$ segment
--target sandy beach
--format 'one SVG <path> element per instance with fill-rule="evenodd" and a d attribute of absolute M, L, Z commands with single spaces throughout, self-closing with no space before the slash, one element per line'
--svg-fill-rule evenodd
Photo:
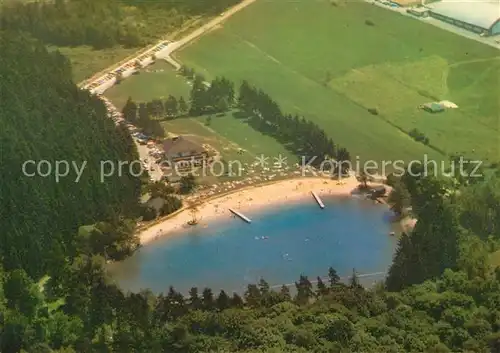
<path fill-rule="evenodd" d="M 208 200 L 197 207 L 196 217 L 198 221 L 197 227 L 204 227 L 208 222 L 217 218 L 224 218 L 233 216 L 229 209 L 230 208 L 244 212 L 252 209 L 269 207 L 278 204 L 312 198 L 311 191 L 316 192 L 319 196 L 326 195 L 349 196 L 359 183 L 354 176 L 340 181 L 317 177 L 306 177 L 279 181 L 269 184 L 251 186 Z M 139 236 L 141 244 L 145 244 L 159 238 L 191 226 L 187 225 L 193 216 L 190 210 L 186 209 L 140 232 Z"/>

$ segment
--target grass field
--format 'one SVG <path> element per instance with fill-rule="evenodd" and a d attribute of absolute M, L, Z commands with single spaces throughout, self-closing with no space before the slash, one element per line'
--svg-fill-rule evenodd
<path fill-rule="evenodd" d="M 269 162 L 274 163 L 273 158 L 277 158 L 280 154 L 287 158 L 287 163 L 294 164 L 298 160 L 273 138 L 265 135 L 255 130 L 242 120 L 234 117 L 231 112 L 225 115 L 213 115 L 210 124 L 207 126 L 207 116 L 185 118 L 163 121 L 162 123 L 167 133 L 183 135 L 200 144 L 209 144 L 219 151 L 225 161 L 237 161 L 250 164 L 256 162 L 256 157 L 262 154 L 269 157 Z M 106 95 L 120 110 L 130 95 L 137 102 L 150 100 L 154 98 L 165 98 L 170 94 L 177 97 L 184 96 L 188 101 L 191 88 L 183 77 L 177 75 L 170 65 L 163 61 L 159 61 L 139 73 L 106 91 Z M 244 152 L 240 153 L 241 148 Z"/>
<path fill-rule="evenodd" d="M 500 71 L 499 52 L 495 49 L 364 2 L 353 2 L 332 6 L 329 2 L 298 0 L 291 3 L 284 0 L 267 1 L 261 0 L 234 16 L 220 27 L 177 53 L 176 58 L 210 78 L 220 74 L 237 81 L 245 79 L 266 91 L 282 105 L 284 111 L 299 113 L 321 125 L 339 144 L 347 147 L 352 155 L 358 155 L 365 159 L 421 159 L 424 153 L 438 160 L 446 157 L 430 148 L 415 142 L 404 133 L 416 127 L 430 137 L 430 143 L 448 154 L 462 152 L 469 156 L 492 161 L 499 159 L 499 95 L 498 75 Z M 418 110 L 418 105 L 436 100 L 447 99 L 457 104 L 460 108 L 434 115 Z M 380 112 L 377 116 L 369 114 L 367 108 L 375 108 Z M 366 20 L 372 21 L 374 26 L 365 25 Z"/>
<path fill-rule="evenodd" d="M 149 101 L 156 98 L 166 99 L 170 94 L 178 98 L 182 95 L 188 101 L 191 88 L 185 79 L 177 74 L 169 63 L 159 59 L 155 64 L 149 66 L 138 74 L 123 81 L 119 84 L 106 91 L 106 96 L 121 110 L 129 96 L 133 98 L 136 102 Z"/>
<path fill-rule="evenodd" d="M 297 157 L 288 152 L 284 147 L 275 140 L 256 131 L 244 122 L 229 113 L 225 115 L 213 116 L 211 122 L 207 125 L 207 117 L 183 118 L 163 122 L 163 126 L 168 133 L 185 136 L 189 139 L 201 145 L 208 144 L 217 150 L 230 167 L 224 169 L 234 174 L 229 177 L 221 174 L 220 166 L 216 166 L 213 171 L 214 176 L 210 173 L 200 178 L 198 182 L 207 185 L 223 182 L 229 180 L 233 181 L 251 176 L 259 175 L 252 171 L 251 165 L 257 162 L 257 157 L 263 155 L 268 158 L 268 166 L 272 168 L 274 162 L 279 158 L 285 158 L 284 163 L 292 168 L 294 163 L 298 162 Z M 278 175 L 272 170 L 265 172 L 261 169 L 262 175 Z"/>
<path fill-rule="evenodd" d="M 252 163 L 256 161 L 256 158 L 262 154 L 269 157 L 269 162 L 273 164 L 273 158 L 281 155 L 287 158 L 287 162 L 291 164 L 296 162 L 296 158 L 272 137 L 266 136 L 255 130 L 243 121 L 233 117 L 231 113 L 221 116 L 213 116 L 209 125 L 206 124 L 207 117 L 183 118 L 163 122 L 166 132 L 184 135 L 200 143 L 206 143 L 211 145 L 220 152 L 226 161 L 231 161 L 238 160 L 244 163 Z M 245 150 L 242 154 L 238 153 L 239 149 Z"/>

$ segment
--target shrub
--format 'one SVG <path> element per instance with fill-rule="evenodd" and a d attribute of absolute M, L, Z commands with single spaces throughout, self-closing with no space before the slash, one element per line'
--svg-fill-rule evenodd
<path fill-rule="evenodd" d="M 424 133 L 423 133 L 417 129 L 415 129 L 415 128 L 408 132 L 408 135 L 414 139 L 415 141 L 420 142 L 426 145 L 428 145 L 430 141 L 428 137 L 426 137 Z"/>
<path fill-rule="evenodd" d="M 370 20 L 365 20 L 365 24 L 369 26 L 375 26 L 374 22 Z"/>
<path fill-rule="evenodd" d="M 368 111 L 370 113 L 373 115 L 378 115 L 378 110 L 375 108 L 369 108 Z"/>
<path fill-rule="evenodd" d="M 157 215 L 157 213 L 155 209 L 151 207 L 144 207 L 142 211 L 142 220 L 145 221 L 150 221 L 156 219 Z"/>

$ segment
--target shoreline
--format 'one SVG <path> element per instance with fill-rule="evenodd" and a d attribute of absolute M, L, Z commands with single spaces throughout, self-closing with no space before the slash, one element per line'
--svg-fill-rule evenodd
<path fill-rule="evenodd" d="M 360 184 L 353 175 L 340 181 L 321 177 L 304 177 L 282 180 L 271 183 L 250 186 L 224 194 L 203 200 L 196 206 L 198 223 L 195 227 L 206 227 L 206 222 L 233 216 L 229 209 L 230 208 L 243 212 L 261 208 L 273 207 L 273 205 L 299 201 L 306 199 L 314 199 L 310 192 L 315 191 L 319 196 L 350 196 Z M 168 216 L 164 219 L 138 232 L 141 246 L 147 244 L 157 239 L 172 236 L 176 232 L 191 227 L 187 224 L 193 217 L 190 207 L 186 207 Z"/>

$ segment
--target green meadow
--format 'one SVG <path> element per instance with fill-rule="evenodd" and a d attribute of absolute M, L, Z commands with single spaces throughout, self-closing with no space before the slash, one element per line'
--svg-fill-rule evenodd
<path fill-rule="evenodd" d="M 119 84 L 114 86 L 106 91 L 106 96 L 120 109 L 124 106 L 128 98 L 131 97 L 137 102 L 146 102 L 155 99 L 166 99 L 168 95 L 172 95 L 178 98 L 182 96 L 188 101 L 191 88 L 185 79 L 176 73 L 170 64 L 162 60 L 158 60 L 157 62 L 140 71 L 140 73 L 134 75 L 124 80 Z"/>
<path fill-rule="evenodd" d="M 301 0 L 290 2 L 283 0 L 260 0 L 233 16 L 217 28 L 176 53 L 176 59 L 210 79 L 220 75 L 226 76 L 237 84 L 245 80 L 262 89 L 279 102 L 284 112 L 297 113 L 317 123 L 340 145 L 362 160 L 405 160 L 422 159 L 425 153 L 434 160 L 447 160 L 449 154 L 460 153 L 489 162 L 498 161 L 500 153 L 499 96 L 500 55 L 498 50 L 396 13 L 362 2 L 337 3 Z M 151 69 L 161 68 L 162 72 L 144 72 L 109 90 L 106 94 L 119 106 L 123 105 L 129 95 L 139 102 L 172 95 L 188 97 L 190 86 L 166 64 L 158 62 Z M 223 119 L 214 116 L 212 130 L 243 148 L 250 129 L 244 122 L 232 120 L 227 116 Z M 422 104 L 438 100 L 449 100 L 460 107 L 435 114 L 425 112 L 417 108 Z M 414 141 L 407 133 L 416 127 L 430 139 L 429 147 Z M 234 126 L 234 132 L 224 135 L 224 126 Z M 376 110 L 378 114 L 371 114 L 367 109 Z"/>
<path fill-rule="evenodd" d="M 245 79 L 266 91 L 280 103 L 285 111 L 299 113 L 321 125 L 335 141 L 363 159 L 421 159 L 424 153 L 439 160 L 447 157 L 426 146 L 415 142 L 404 133 L 416 128 L 429 137 L 431 145 L 447 154 L 460 153 L 490 161 L 499 160 L 499 90 L 500 58 L 498 50 L 421 22 L 363 2 L 340 3 L 335 6 L 328 2 L 299 0 L 292 3 L 283 0 L 257 2 L 235 15 L 222 26 L 177 53 L 176 57 L 185 64 L 194 68 L 208 77 L 223 75 L 237 81 Z M 418 109 L 418 105 L 437 100 L 450 100 L 460 107 L 437 114 L 431 114 Z M 368 109 L 377 109 L 378 115 L 369 114 Z M 374 25 L 366 25 L 367 19 Z"/>
<path fill-rule="evenodd" d="M 238 160 L 244 163 L 252 163 L 256 161 L 256 157 L 262 154 L 271 157 L 277 157 L 281 154 L 289 160 L 295 162 L 296 158 L 274 139 L 255 130 L 243 121 L 229 113 L 222 115 L 212 115 L 211 120 L 207 123 L 208 116 L 194 117 L 185 117 L 172 120 L 164 120 L 162 123 L 167 133 L 184 135 L 201 144 L 209 144 L 219 151 L 226 160 Z M 177 97 L 183 96 L 188 101 L 191 88 L 185 79 L 176 73 L 170 65 L 164 61 L 160 60 L 138 74 L 126 79 L 119 84 L 106 91 L 106 96 L 121 110 L 129 96 L 137 102 L 146 101 L 157 98 L 165 99 L 170 95 Z"/>
<path fill-rule="evenodd" d="M 175 134 L 182 134 L 199 143 L 209 144 L 220 152 L 226 161 L 237 160 L 243 163 L 254 163 L 261 154 L 270 158 L 268 162 L 273 163 L 272 159 L 281 155 L 287 158 L 287 162 L 291 164 L 299 161 L 279 143 L 276 140 L 257 131 L 241 120 L 229 113 L 224 115 L 212 116 L 211 122 L 207 123 L 207 116 L 192 118 L 181 118 L 163 122 L 166 131 Z"/>

